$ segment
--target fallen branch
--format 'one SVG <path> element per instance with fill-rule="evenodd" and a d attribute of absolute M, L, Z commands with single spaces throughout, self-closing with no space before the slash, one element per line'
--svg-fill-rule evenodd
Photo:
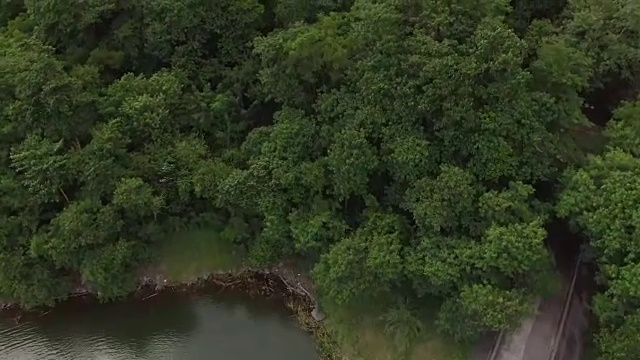
<path fill-rule="evenodd" d="M 316 301 L 314 297 L 304 288 L 300 282 L 297 283 L 298 287 L 303 290 L 305 294 L 315 303 L 316 303 Z"/>
<path fill-rule="evenodd" d="M 86 292 L 76 293 L 75 293 L 69 296 L 71 298 L 75 297 L 79 297 L 89 295 L 92 293 L 88 291 L 84 291 Z"/>
<path fill-rule="evenodd" d="M 157 296 L 160 293 L 158 292 L 155 293 L 150 295 L 145 297 L 145 298 L 142 299 L 142 301 L 144 301 L 150 298 Z"/>
<path fill-rule="evenodd" d="M 243 281 L 242 280 L 238 280 L 227 283 L 213 278 L 209 281 L 211 281 L 216 284 L 224 287 L 228 287 L 239 283 Z"/>
<path fill-rule="evenodd" d="M 278 274 L 278 275 L 281 280 L 285 285 L 288 289 L 290 291 L 299 295 L 303 296 L 308 295 L 303 292 L 301 292 L 298 288 L 291 285 L 287 282 L 287 281 L 282 275 Z"/>

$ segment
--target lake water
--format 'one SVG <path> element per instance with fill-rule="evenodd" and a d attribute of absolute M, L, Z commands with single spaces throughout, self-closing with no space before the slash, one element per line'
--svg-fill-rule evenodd
<path fill-rule="evenodd" d="M 46 315 L 40 316 L 36 315 L 23 317 L 17 326 L 14 317 L 0 314 L 0 360 L 275 360 L 319 360 L 314 344 L 309 335 L 300 329 L 279 303 L 261 299 L 251 300 L 238 295 L 208 295 L 164 294 L 142 301 L 101 304 L 87 304 L 75 302 L 61 305 Z"/>

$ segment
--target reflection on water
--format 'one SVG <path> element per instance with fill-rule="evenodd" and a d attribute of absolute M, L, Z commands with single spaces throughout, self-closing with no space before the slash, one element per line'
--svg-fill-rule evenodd
<path fill-rule="evenodd" d="M 12 318 L 0 316 L 0 360 L 15 360 L 184 360 L 217 359 L 244 360 L 255 359 L 266 360 L 277 359 L 318 360 L 312 341 L 277 304 L 263 300 L 253 301 L 237 296 L 205 295 L 191 298 L 176 294 L 168 294 L 151 298 L 145 301 L 116 303 L 90 306 L 68 303 L 43 316 L 26 318 L 17 326 Z"/>

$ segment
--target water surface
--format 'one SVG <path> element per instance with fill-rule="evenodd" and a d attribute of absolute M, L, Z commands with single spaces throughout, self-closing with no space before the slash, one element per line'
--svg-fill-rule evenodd
<path fill-rule="evenodd" d="M 70 303 L 59 306 L 46 315 L 25 317 L 17 326 L 14 317 L 0 314 L 0 360 L 228 360 L 318 360 L 313 342 L 309 335 L 297 327 L 295 321 L 285 312 L 281 304 L 263 299 L 250 300 L 242 296 L 226 294 L 222 296 L 215 294 L 192 296 L 181 294 L 164 294 L 142 301 L 126 302 L 96 305 Z"/>

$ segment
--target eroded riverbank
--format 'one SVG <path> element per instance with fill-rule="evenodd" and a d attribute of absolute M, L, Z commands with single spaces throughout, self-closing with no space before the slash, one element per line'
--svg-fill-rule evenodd
<path fill-rule="evenodd" d="M 276 295 L 286 298 L 294 298 L 300 303 L 304 303 L 311 311 L 317 304 L 309 279 L 289 269 L 279 267 L 261 270 L 242 268 L 236 271 L 218 272 L 196 276 L 188 280 L 176 281 L 169 278 L 160 272 L 154 272 L 152 276 L 148 270 L 139 279 L 139 287 L 126 298 L 131 299 L 138 299 L 156 295 L 168 291 L 180 291 L 185 292 L 198 291 L 205 287 L 218 287 L 222 290 L 228 289 L 241 290 L 251 296 L 256 296 L 270 297 Z M 82 285 L 77 287 L 75 291 L 70 294 L 68 298 L 83 297 L 93 297 L 97 295 L 88 287 Z M 0 310 L 27 311 L 21 308 L 19 304 L 6 300 L 0 299 Z"/>

